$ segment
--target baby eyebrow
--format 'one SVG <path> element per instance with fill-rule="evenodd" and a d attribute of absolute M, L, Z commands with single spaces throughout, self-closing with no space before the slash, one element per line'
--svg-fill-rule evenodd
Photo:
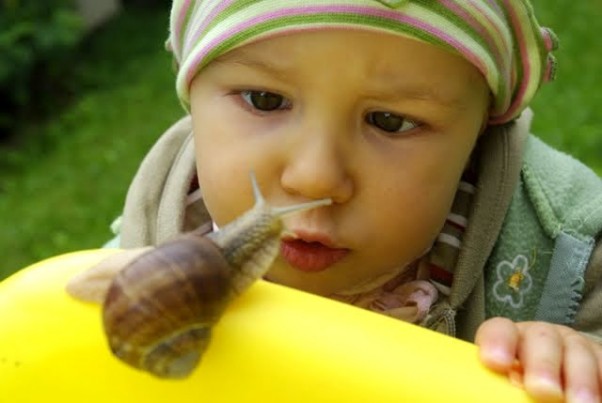
<path fill-rule="evenodd" d="M 467 108 L 466 100 L 460 96 L 448 96 L 441 93 L 433 86 L 410 83 L 389 83 L 372 91 L 367 91 L 364 95 L 369 98 L 373 98 L 385 101 L 393 102 L 408 101 L 422 101 L 439 105 L 446 108 L 460 110 Z"/>
<path fill-rule="evenodd" d="M 289 75 L 285 66 L 280 66 L 276 63 L 272 62 L 268 62 L 245 54 L 242 50 L 239 50 L 230 54 L 227 54 L 216 59 L 212 63 L 220 64 L 224 66 L 241 66 L 249 68 L 280 79 L 285 80 Z"/>
<path fill-rule="evenodd" d="M 374 89 L 369 89 L 362 93 L 362 97 L 391 102 L 398 102 L 411 100 L 416 101 L 423 101 L 439 105 L 446 108 L 457 110 L 462 110 L 467 108 L 467 104 L 461 96 L 455 97 L 442 95 L 434 86 L 410 82 L 396 82 L 396 80 L 390 78 L 390 74 L 386 74 L 382 80 L 378 80 Z M 284 81 L 290 78 L 289 65 L 281 65 L 277 62 L 273 60 L 265 61 L 241 50 L 225 54 L 212 62 L 226 66 L 242 66 L 255 70 Z"/>

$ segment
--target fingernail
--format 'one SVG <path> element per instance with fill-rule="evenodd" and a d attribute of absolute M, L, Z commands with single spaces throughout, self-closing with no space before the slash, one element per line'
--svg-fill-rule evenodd
<path fill-rule="evenodd" d="M 596 396 L 588 389 L 581 389 L 576 391 L 570 391 L 567 395 L 567 402 L 572 403 L 600 403 L 600 399 Z"/>
<path fill-rule="evenodd" d="M 495 363 L 502 366 L 510 366 L 514 359 L 506 350 L 507 349 L 492 347 L 494 348 L 484 349 L 483 353 L 487 361 Z"/>
<path fill-rule="evenodd" d="M 562 400 L 563 392 L 560 384 L 553 376 L 545 374 L 539 374 L 537 375 L 526 375 L 524 381 L 525 387 L 530 394 L 556 400 Z"/>

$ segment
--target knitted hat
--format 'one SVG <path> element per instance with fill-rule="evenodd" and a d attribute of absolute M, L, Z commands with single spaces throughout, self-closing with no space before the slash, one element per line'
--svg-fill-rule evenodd
<path fill-rule="evenodd" d="M 551 54 L 557 43 L 552 31 L 538 25 L 528 0 L 174 0 L 171 12 L 170 33 L 167 45 L 174 55 L 178 69 L 176 86 L 178 95 L 184 106 L 188 108 L 190 83 L 199 70 L 216 58 L 233 49 L 267 37 L 306 30 L 343 28 L 361 29 L 398 35 L 426 42 L 460 55 L 478 68 L 485 78 L 495 99 L 490 112 L 490 124 L 501 124 L 515 119 L 531 100 L 542 83 L 554 78 L 555 60 Z"/>

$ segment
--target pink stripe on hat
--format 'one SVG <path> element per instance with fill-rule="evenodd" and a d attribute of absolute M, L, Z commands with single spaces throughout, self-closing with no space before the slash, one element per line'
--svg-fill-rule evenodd
<path fill-rule="evenodd" d="M 536 20 L 529 0 L 435 0 L 431 1 L 393 0 L 226 0 L 175 0 L 172 8 L 170 45 L 179 67 L 176 88 L 183 105 L 187 108 L 190 83 L 199 70 L 225 52 L 266 37 L 316 29 L 361 29 L 409 37 L 438 46 L 460 55 L 478 68 L 485 78 L 493 95 L 494 102 L 490 111 L 490 124 L 504 123 L 515 119 L 532 99 L 540 85 L 553 75 L 556 61 L 550 52 L 555 49 L 556 42 L 548 30 L 541 28 Z"/>

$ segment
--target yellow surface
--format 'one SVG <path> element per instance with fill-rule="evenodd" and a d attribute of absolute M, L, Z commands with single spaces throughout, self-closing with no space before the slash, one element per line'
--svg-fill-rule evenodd
<path fill-rule="evenodd" d="M 197 370 L 186 380 L 161 380 L 126 366 L 111 355 L 102 332 L 99 306 L 73 300 L 64 291 L 64 286 L 71 276 L 91 266 L 115 250 L 97 250 L 73 253 L 44 261 L 25 269 L 0 284 L 0 402 L 212 402 L 415 402 L 426 401 L 475 402 L 529 402 L 523 391 L 510 385 L 507 380 L 484 369 L 478 361 L 475 346 L 379 315 L 266 282 L 258 282 L 231 306 L 215 329 L 213 341 Z"/>

